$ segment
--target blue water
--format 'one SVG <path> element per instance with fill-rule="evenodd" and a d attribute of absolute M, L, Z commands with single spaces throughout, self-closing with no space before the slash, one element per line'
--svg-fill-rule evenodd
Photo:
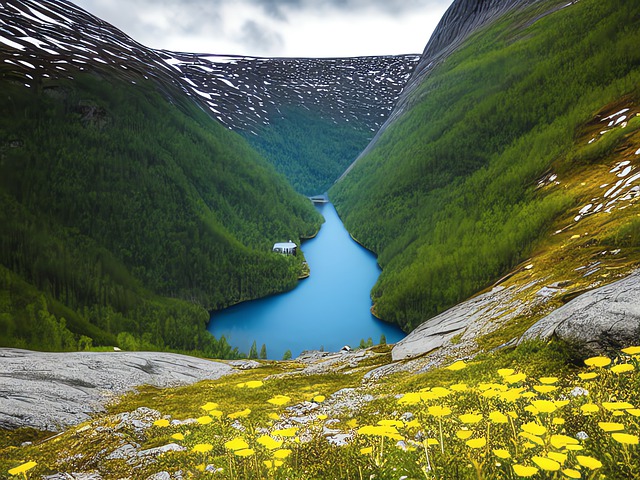
<path fill-rule="evenodd" d="M 371 302 L 370 292 L 380 273 L 375 256 L 350 238 L 332 203 L 326 203 L 315 206 L 326 219 L 316 237 L 303 242 L 301 248 L 310 267 L 311 274 L 309 278 L 301 280 L 296 288 L 289 292 L 239 304 L 213 314 L 208 329 L 216 337 L 225 336 L 229 344 L 247 354 L 255 339 L 259 352 L 262 344 L 266 344 L 268 359 L 281 359 L 286 350 L 291 350 L 294 358 L 305 350 L 317 350 L 323 348 L 327 351 L 337 351 L 345 345 L 357 347 L 362 339 L 366 340 L 370 337 L 376 345 L 383 333 L 388 343 L 395 343 L 406 335 L 398 328 L 377 319 L 370 313 Z"/>

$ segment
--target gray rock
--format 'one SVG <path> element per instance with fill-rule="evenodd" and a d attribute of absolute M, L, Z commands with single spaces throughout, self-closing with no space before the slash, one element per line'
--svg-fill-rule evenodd
<path fill-rule="evenodd" d="M 187 451 L 186 447 L 179 445 L 175 443 L 171 443 L 160 447 L 157 447 L 141 451 L 138 453 L 138 457 L 155 457 L 163 454 L 169 452 L 174 452 Z"/>
<path fill-rule="evenodd" d="M 30 427 L 58 432 L 65 427 L 87 421 L 93 413 L 103 410 L 105 404 L 114 397 L 145 384 L 161 387 L 184 385 L 207 379 L 214 379 L 238 371 L 226 364 L 183 355 L 155 352 L 90 352 L 46 353 L 15 349 L 1 348 L 0 353 L 0 381 L 2 385 L 0 396 L 0 428 Z"/>
<path fill-rule="evenodd" d="M 171 480 L 171 476 L 168 471 L 167 473 L 166 471 L 162 471 L 150 476 L 145 480 Z"/>
<path fill-rule="evenodd" d="M 108 460 L 118 459 L 122 459 L 126 460 L 133 457 L 137 455 L 137 448 L 140 446 L 136 444 L 136 446 L 129 444 L 125 444 L 115 450 L 105 458 Z"/>
<path fill-rule="evenodd" d="M 537 338 L 544 339 L 555 337 L 575 343 L 583 348 L 586 353 L 598 353 L 640 343 L 640 269 L 623 279 L 585 293 L 559 308 L 540 320 L 524 333 L 520 341 Z"/>

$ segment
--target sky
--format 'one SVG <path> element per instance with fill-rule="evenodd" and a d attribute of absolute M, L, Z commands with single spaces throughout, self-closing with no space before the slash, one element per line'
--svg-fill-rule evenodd
<path fill-rule="evenodd" d="M 194 53 L 206 53 L 277 57 L 341 57 L 422 53 L 434 29 L 453 0 L 70 0 L 75 4 L 113 25 L 147 47 Z"/>

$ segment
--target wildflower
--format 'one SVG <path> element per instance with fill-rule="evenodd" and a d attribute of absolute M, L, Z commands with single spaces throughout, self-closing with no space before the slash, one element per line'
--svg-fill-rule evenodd
<path fill-rule="evenodd" d="M 171 438 L 181 441 L 184 440 L 184 435 L 181 433 L 176 433 L 172 435 Z"/>
<path fill-rule="evenodd" d="M 499 369 L 498 372 L 499 375 L 504 378 L 505 377 L 512 375 L 515 371 L 514 369 L 505 368 L 503 369 Z"/>
<path fill-rule="evenodd" d="M 613 433 L 612 438 L 616 441 L 623 444 L 638 445 L 639 441 L 639 437 L 636 435 L 627 434 L 623 433 Z"/>
<path fill-rule="evenodd" d="M 432 388 L 430 393 L 431 393 L 434 399 L 443 398 L 451 394 L 451 392 L 449 389 L 442 387 L 436 387 Z"/>
<path fill-rule="evenodd" d="M 169 420 L 165 419 L 159 419 L 155 421 L 154 421 L 153 425 L 159 427 L 166 427 L 170 424 Z"/>
<path fill-rule="evenodd" d="M 464 369 L 467 365 L 464 361 L 460 360 L 446 367 L 444 367 L 448 370 L 454 371 L 458 371 Z"/>
<path fill-rule="evenodd" d="M 580 408 L 583 414 L 587 415 L 593 413 L 595 413 L 599 411 L 599 407 L 595 404 L 591 403 L 583 404 Z"/>
<path fill-rule="evenodd" d="M 279 421 L 281 418 L 277 413 L 273 413 L 273 412 L 268 414 L 268 418 L 275 421 Z"/>
<path fill-rule="evenodd" d="M 290 401 L 291 399 L 290 397 L 283 395 L 277 395 L 266 401 L 274 405 L 280 406 L 284 405 Z"/>
<path fill-rule="evenodd" d="M 523 424 L 521 427 L 522 430 L 533 435 L 539 436 L 545 434 L 547 430 L 546 427 L 543 426 L 535 422 L 528 422 L 530 423 Z"/>
<path fill-rule="evenodd" d="M 360 448 L 360 453 L 364 455 L 371 454 L 373 450 L 373 448 L 371 447 Z"/>
<path fill-rule="evenodd" d="M 423 392 L 411 392 L 403 395 L 398 401 L 398 403 L 408 405 L 414 405 L 420 403 L 423 399 Z"/>
<path fill-rule="evenodd" d="M 513 467 L 514 472 L 517 476 L 524 477 L 530 477 L 538 473 L 538 468 L 531 466 L 526 466 L 518 464 L 514 464 Z"/>
<path fill-rule="evenodd" d="M 508 423 L 508 417 L 501 412 L 499 411 L 492 411 L 489 415 L 489 420 L 492 422 L 497 424 Z"/>
<path fill-rule="evenodd" d="M 519 374 L 514 374 L 504 377 L 504 379 L 508 384 L 512 384 L 520 382 L 526 379 L 526 375 L 523 373 L 517 373 Z"/>
<path fill-rule="evenodd" d="M 192 450 L 196 452 L 203 453 L 211 451 L 213 447 L 211 444 L 196 444 L 193 448 Z"/>
<path fill-rule="evenodd" d="M 230 450 L 239 450 L 248 448 L 249 446 L 243 439 L 239 438 L 235 438 L 234 440 L 228 441 L 224 444 L 225 448 L 229 449 Z"/>
<path fill-rule="evenodd" d="M 207 402 L 207 403 L 201 406 L 200 408 L 208 412 L 208 411 L 213 410 L 218 408 L 218 404 L 213 402 Z"/>
<path fill-rule="evenodd" d="M 223 412 L 219 410 L 211 410 L 208 412 L 210 417 L 221 418 L 223 414 Z"/>
<path fill-rule="evenodd" d="M 603 430 L 606 432 L 612 432 L 617 431 L 624 430 L 624 425 L 620 423 L 612 422 L 598 422 L 598 426 Z"/>
<path fill-rule="evenodd" d="M 325 420 L 329 417 L 325 414 L 321 414 L 317 416 L 317 420 L 318 419 L 322 421 L 323 420 Z"/>
<path fill-rule="evenodd" d="M 553 447 L 559 449 L 566 446 L 571 445 L 578 445 L 579 441 L 573 437 L 557 434 L 559 435 L 552 435 L 550 438 L 550 442 Z"/>
<path fill-rule="evenodd" d="M 463 423 L 468 424 L 473 424 L 477 423 L 481 421 L 483 417 L 479 414 L 464 414 L 460 416 L 459 417 L 459 418 Z"/>
<path fill-rule="evenodd" d="M 240 411 L 231 413 L 227 415 L 229 419 L 234 419 L 246 417 L 251 413 L 251 409 L 247 409 Z"/>
<path fill-rule="evenodd" d="M 529 432 L 524 431 L 519 433 L 519 437 L 520 436 L 529 440 L 533 442 L 533 443 L 541 446 L 544 445 L 544 442 L 540 437 L 533 434 Z"/>
<path fill-rule="evenodd" d="M 537 456 L 533 456 L 532 461 L 541 469 L 547 471 L 556 471 L 560 469 L 560 464 L 556 461 L 546 457 Z"/>
<path fill-rule="evenodd" d="M 485 437 L 481 437 L 479 438 L 471 439 L 466 441 L 466 445 L 469 447 L 474 449 L 481 448 L 485 447 L 487 442 Z"/>
<path fill-rule="evenodd" d="M 556 404 L 554 402 L 546 400 L 535 400 L 530 403 L 540 412 L 543 413 L 550 413 L 554 412 L 557 408 Z"/>
<path fill-rule="evenodd" d="M 558 379 L 557 377 L 542 377 L 538 380 L 542 383 L 547 385 L 551 385 L 557 383 Z"/>
<path fill-rule="evenodd" d="M 297 431 L 297 427 L 291 427 L 291 428 L 276 430 L 275 430 L 271 433 L 276 436 L 285 437 L 293 437 L 295 436 Z"/>
<path fill-rule="evenodd" d="M 607 357 L 603 356 L 594 356 L 596 357 L 591 357 L 587 359 L 584 361 L 585 365 L 589 366 L 593 366 L 601 368 L 606 366 L 610 364 L 611 363 L 611 359 Z"/>
<path fill-rule="evenodd" d="M 11 469 L 7 471 L 11 475 L 16 475 L 23 474 L 27 471 L 35 467 L 38 464 L 34 461 L 29 461 Z"/>
<path fill-rule="evenodd" d="M 257 442 L 265 447 L 270 450 L 279 449 L 283 442 L 282 440 L 276 440 L 271 437 L 272 436 L 267 435 L 264 435 L 256 439 Z"/>
<path fill-rule="evenodd" d="M 363 435 L 381 436 L 399 440 L 403 439 L 395 427 L 391 426 L 377 425 L 379 426 L 372 426 L 364 426 L 358 429 L 357 433 Z"/>
<path fill-rule="evenodd" d="M 513 402 L 519 398 L 523 393 L 524 389 L 522 388 L 512 388 L 498 394 L 499 398 L 505 401 L 509 402 Z"/>
<path fill-rule="evenodd" d="M 268 469 L 273 469 L 279 467 L 283 465 L 283 463 L 281 460 L 277 460 L 273 461 L 274 460 L 271 460 L 267 461 L 263 461 L 263 462 Z"/>
<path fill-rule="evenodd" d="M 598 460 L 590 456 L 583 456 L 579 455 L 575 457 L 580 465 L 590 469 L 593 470 L 597 469 L 602 467 L 602 463 Z"/>
<path fill-rule="evenodd" d="M 587 372 L 585 373 L 579 373 L 578 376 L 583 380 L 590 380 L 595 379 L 598 375 L 597 373 L 593 372 Z"/>
<path fill-rule="evenodd" d="M 565 420 L 562 418 L 558 417 L 554 417 L 552 421 L 553 424 L 556 425 L 563 425 L 565 424 Z"/>
<path fill-rule="evenodd" d="M 547 456 L 551 459 L 561 464 L 563 464 L 567 459 L 567 455 L 563 453 L 550 451 L 552 452 L 548 452 Z"/>
<path fill-rule="evenodd" d="M 556 390 L 557 390 L 558 387 L 553 385 L 537 385 L 533 387 L 537 392 L 542 393 L 550 393 Z"/>
<path fill-rule="evenodd" d="M 508 450 L 504 449 L 494 449 L 493 452 L 497 457 L 503 459 L 507 459 L 511 457 L 511 456 Z"/>
<path fill-rule="evenodd" d="M 635 369 L 634 365 L 624 363 L 626 364 L 619 364 L 612 367 L 610 369 L 612 372 L 618 374 L 632 371 Z"/>
<path fill-rule="evenodd" d="M 315 395 L 317 396 L 313 397 L 313 401 L 317 403 L 323 403 L 326 397 L 323 395 Z"/>
<path fill-rule="evenodd" d="M 461 429 L 463 430 L 458 430 L 456 433 L 457 438 L 462 439 L 460 440 L 465 440 L 472 436 L 473 435 L 473 431 L 469 430 L 467 430 Z"/>
<path fill-rule="evenodd" d="M 631 346 L 620 350 L 624 353 L 630 355 L 635 355 L 640 354 L 640 346 Z"/>
<path fill-rule="evenodd" d="M 439 406 L 435 405 L 437 406 L 430 406 L 428 409 L 428 413 L 433 416 L 438 417 L 442 417 L 450 415 L 452 412 L 450 408 L 449 407 L 445 407 Z"/>
<path fill-rule="evenodd" d="M 580 472 L 574 469 L 564 469 L 563 468 L 562 473 L 566 476 L 573 479 L 579 479 L 582 477 L 581 476 Z"/>
<path fill-rule="evenodd" d="M 197 422 L 202 425 L 206 425 L 212 422 L 212 418 L 209 416 L 202 416 L 197 419 Z"/>
<path fill-rule="evenodd" d="M 630 408 L 632 409 L 627 409 L 626 412 L 636 417 L 640 416 L 640 409 L 636 408 Z"/>
<path fill-rule="evenodd" d="M 273 452 L 273 457 L 277 459 L 282 459 L 280 460 L 287 458 L 292 452 L 292 450 L 288 449 L 280 449 Z"/>
<path fill-rule="evenodd" d="M 383 426 L 399 427 L 403 427 L 404 425 L 403 421 L 387 419 L 383 419 L 378 422 L 378 425 Z"/>
<path fill-rule="evenodd" d="M 467 384 L 463 383 L 456 383 L 458 384 L 451 385 L 450 388 L 452 391 L 459 392 L 466 391 L 468 388 Z"/>
<path fill-rule="evenodd" d="M 248 448 L 244 448 L 246 449 L 235 450 L 234 453 L 236 456 L 245 457 L 253 456 L 255 453 L 254 449 Z"/>
<path fill-rule="evenodd" d="M 627 402 L 603 402 L 602 405 L 605 409 L 612 411 L 618 410 L 622 410 L 633 409 L 634 407 L 633 405 Z"/>

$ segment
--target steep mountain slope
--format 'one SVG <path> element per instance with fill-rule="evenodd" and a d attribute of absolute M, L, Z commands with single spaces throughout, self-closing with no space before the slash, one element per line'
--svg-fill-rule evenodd
<path fill-rule="evenodd" d="M 619 1 L 603 3 L 585 0 L 571 4 L 553 1 L 523 2 L 455 2 L 443 19 L 387 126 L 330 193 L 347 227 L 359 241 L 378 253 L 383 272 L 372 293 L 378 315 L 409 330 L 427 319 L 498 281 L 504 275 L 521 271 L 515 289 L 525 288 L 532 274 L 538 282 L 568 281 L 563 296 L 609 281 L 638 262 L 638 153 L 640 54 L 638 50 L 640 13 L 639 6 Z M 491 339 L 510 340 L 514 330 Z M 523 297 L 515 296 L 514 312 Z M 583 267 L 595 265 L 585 277 Z M 601 253 L 621 250 L 620 256 Z M 553 302 L 562 302 L 559 292 Z M 479 18 L 473 12 L 483 10 Z"/>
<path fill-rule="evenodd" d="M 275 255 L 270 252 L 273 241 L 313 235 L 322 221 L 308 200 L 298 194 L 242 138 L 215 121 L 185 95 L 184 79 L 155 52 L 139 45 L 120 32 L 64 2 L 9 1 L 0 6 L 0 80 L 2 84 L 0 130 L 1 260 L 0 342 L 44 349 L 73 349 L 91 344 L 119 344 L 128 348 L 171 348 L 224 356 L 231 353 L 227 344 L 215 342 L 205 329 L 209 310 L 294 287 L 303 260 Z"/>

